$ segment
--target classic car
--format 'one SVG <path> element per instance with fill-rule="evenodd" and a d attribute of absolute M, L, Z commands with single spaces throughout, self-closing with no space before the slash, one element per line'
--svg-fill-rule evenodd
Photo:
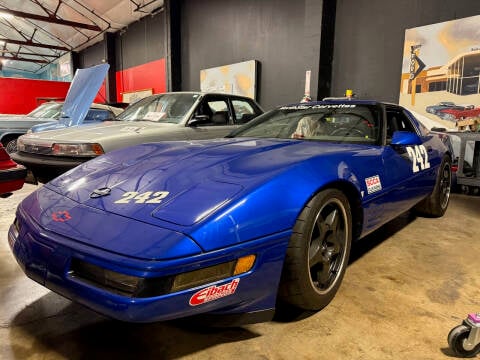
<path fill-rule="evenodd" d="M 17 116 L 0 117 L 0 143 L 2 143 L 9 153 L 16 152 L 16 146 L 17 138 L 30 130 L 35 132 L 47 130 L 54 128 L 58 126 L 64 127 L 61 118 L 63 102 L 47 102 L 40 105 L 29 114 L 22 116 Z M 84 120 L 85 124 L 115 119 L 116 115 L 121 113 L 123 109 L 100 104 L 92 104 Z"/>
<path fill-rule="evenodd" d="M 410 112 L 399 106 L 372 101 L 348 100 L 305 103 L 282 106 L 258 117 L 222 139 L 148 143 L 108 152 L 45 184 L 20 203 L 8 234 L 9 243 L 15 257 L 28 276 L 51 290 L 107 316 L 130 322 L 151 322 L 190 316 L 203 316 L 204 321 L 226 321 L 235 324 L 269 320 L 279 304 L 308 311 L 322 309 L 335 297 L 347 267 L 352 241 L 363 237 L 411 208 L 425 216 L 440 217 L 445 213 L 450 199 L 451 155 L 441 140 L 420 124 Z"/>
<path fill-rule="evenodd" d="M 77 69 L 69 88 L 64 102 L 50 102 L 42 104 L 30 113 L 23 117 L 0 117 L 0 141 L 6 148 L 9 153 L 15 152 L 17 139 L 21 135 L 27 132 L 42 131 L 57 128 L 62 128 L 76 126 L 88 123 L 102 121 L 113 118 L 120 113 L 124 109 L 96 104 L 92 104 L 97 93 L 109 68 L 109 64 L 103 64 L 83 69 Z"/>
<path fill-rule="evenodd" d="M 426 107 L 426 112 L 433 114 L 437 114 L 440 111 L 446 109 L 450 109 L 454 108 L 458 109 L 462 109 L 466 106 L 461 105 L 457 105 L 453 102 L 447 101 L 443 101 L 434 105 L 430 105 Z"/>
<path fill-rule="evenodd" d="M 444 120 L 452 121 L 454 122 L 458 120 L 470 117 L 476 117 L 480 116 L 480 107 L 474 107 L 473 104 L 462 109 L 444 109 L 437 112 L 437 116 L 438 116 Z"/>
<path fill-rule="evenodd" d="M 45 182 L 86 161 L 113 150 L 132 145 L 155 141 L 180 140 L 193 140 L 223 137 L 240 125 L 245 123 L 264 112 L 253 99 L 236 95 L 194 92 L 175 92 L 155 95 L 143 99 L 132 105 L 116 118 L 120 121 L 107 122 L 74 128 L 25 135 L 18 139 L 18 151 L 11 155 L 13 159 L 29 168 L 40 182 Z"/>
<path fill-rule="evenodd" d="M 12 191 L 21 189 L 24 183 L 27 172 L 26 168 L 24 166 L 16 164 L 14 161 L 12 161 L 8 153 L 4 147 L 0 143 L 0 197 L 6 197 L 10 195 Z"/>

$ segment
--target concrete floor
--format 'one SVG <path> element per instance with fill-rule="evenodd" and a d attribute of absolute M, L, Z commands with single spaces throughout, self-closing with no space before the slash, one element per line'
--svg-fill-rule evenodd
<path fill-rule="evenodd" d="M 147 324 L 133 324 L 123 323 L 100 316 L 49 291 L 27 278 L 17 265 L 8 247 L 7 230 L 14 217 L 14 211 L 18 202 L 37 187 L 27 184 L 24 189 L 7 199 L 0 199 L 0 322 L 0 359 L 206 359 L 383 359 L 445 359 L 453 357 L 446 340 L 449 330 L 460 323 L 467 313 L 480 310 L 480 273 L 477 268 L 480 245 L 480 197 L 454 194 L 446 215 L 439 219 L 416 218 L 405 214 L 354 246 L 351 262 L 339 292 L 332 303 L 325 309 L 301 320 L 290 322 L 272 322 L 225 329 L 210 329 L 205 326 L 170 322 Z"/>

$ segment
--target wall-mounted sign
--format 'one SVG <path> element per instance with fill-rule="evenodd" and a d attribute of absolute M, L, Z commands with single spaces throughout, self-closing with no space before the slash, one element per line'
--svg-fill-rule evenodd
<path fill-rule="evenodd" d="M 480 118 L 480 42 L 479 33 L 480 15 L 405 30 L 405 37 L 399 103 L 423 116 L 424 123 L 428 128 L 435 127 L 455 128 L 459 121 L 472 118 Z"/>
<path fill-rule="evenodd" d="M 144 98 L 153 94 L 153 89 L 149 88 L 151 89 L 145 89 L 128 92 L 123 92 L 122 95 L 122 102 L 127 103 L 132 103 Z"/>
<path fill-rule="evenodd" d="M 217 92 L 233 94 L 245 96 L 255 99 L 256 97 L 256 93 L 257 61 L 255 60 L 248 61 L 200 70 L 200 90 L 206 92 Z"/>

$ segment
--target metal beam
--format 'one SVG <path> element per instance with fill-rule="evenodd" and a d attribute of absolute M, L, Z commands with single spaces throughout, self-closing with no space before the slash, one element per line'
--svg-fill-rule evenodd
<path fill-rule="evenodd" d="M 18 55 L 26 55 L 35 56 L 52 58 L 56 58 L 60 57 L 60 55 L 44 54 L 36 53 L 24 52 L 18 51 L 20 52 L 4 49 L 0 49 L 0 52 L 8 53 L 12 54 L 15 53 Z M 1 58 L 1 54 L 0 56 Z"/>
<path fill-rule="evenodd" d="M 0 41 L 2 41 L 6 43 L 19 45 L 28 46 L 38 47 L 50 49 L 65 51 L 71 51 L 68 48 L 60 46 L 43 44 L 34 42 L 29 40 L 27 41 L 23 41 L 10 39 L 6 39 L 0 38 Z"/>
<path fill-rule="evenodd" d="M 0 56 L 0 59 L 11 60 L 18 61 L 31 62 L 38 63 L 42 63 L 46 64 L 51 62 L 50 61 L 38 59 L 32 59 L 22 58 L 15 56 Z"/>
<path fill-rule="evenodd" d="M 99 26 L 90 24 L 81 23 L 73 21 L 61 19 L 57 17 L 52 15 L 46 16 L 19 11 L 7 9 L 0 9 L 1 13 L 9 14 L 17 17 L 30 19 L 63 25 L 68 26 L 90 30 L 95 31 L 103 31 Z"/>

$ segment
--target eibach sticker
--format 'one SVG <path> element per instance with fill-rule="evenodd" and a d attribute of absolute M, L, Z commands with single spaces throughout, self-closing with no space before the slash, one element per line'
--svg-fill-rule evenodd
<path fill-rule="evenodd" d="M 190 306 L 195 306 L 199 305 L 225 297 L 231 295 L 235 293 L 239 283 L 240 279 L 237 278 L 228 283 L 218 286 L 214 285 L 201 290 L 197 292 L 190 298 L 189 303 Z"/>
<path fill-rule="evenodd" d="M 367 185 L 367 190 L 368 194 L 370 194 L 382 190 L 382 187 L 380 179 L 378 175 L 376 175 L 365 179 L 366 187 Z"/>

